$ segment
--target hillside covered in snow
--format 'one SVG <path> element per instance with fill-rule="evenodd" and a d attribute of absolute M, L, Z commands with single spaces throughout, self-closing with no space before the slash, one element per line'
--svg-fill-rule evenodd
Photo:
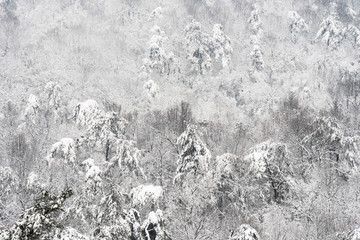
<path fill-rule="evenodd" d="M 360 240 L 360 148 L 360 1 L 354 0 L 56 0 L 0 0 L 0 239 L 114 240 L 223 239 L 241 240 L 278 239 L 313 239 Z"/>

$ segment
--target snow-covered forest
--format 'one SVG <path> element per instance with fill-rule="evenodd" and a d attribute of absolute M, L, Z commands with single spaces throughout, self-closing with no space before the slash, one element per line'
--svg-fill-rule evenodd
<path fill-rule="evenodd" d="M 235 240 L 360 240 L 360 0 L 51 0 L 0 0 L 0 240 L 7 240 Z"/>

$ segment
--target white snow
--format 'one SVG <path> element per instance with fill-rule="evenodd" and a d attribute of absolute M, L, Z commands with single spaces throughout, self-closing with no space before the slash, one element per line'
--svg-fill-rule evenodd
<path fill-rule="evenodd" d="M 51 163 L 55 158 L 59 158 L 63 160 L 66 164 L 72 164 L 74 163 L 76 158 L 75 147 L 75 143 L 73 139 L 71 138 L 63 138 L 58 142 L 54 143 L 51 148 L 50 153 L 47 157 L 48 162 Z"/>
<path fill-rule="evenodd" d="M 154 203 L 156 203 L 163 194 L 163 190 L 161 186 L 147 185 L 141 185 L 135 188 L 134 188 L 130 191 L 130 195 L 132 199 L 132 202 L 134 206 L 138 206 L 138 205 L 142 206 L 149 202 Z"/>

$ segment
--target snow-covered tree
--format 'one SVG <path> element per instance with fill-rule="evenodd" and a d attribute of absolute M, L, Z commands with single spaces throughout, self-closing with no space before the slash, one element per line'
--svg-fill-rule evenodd
<path fill-rule="evenodd" d="M 81 127 L 83 126 L 87 126 L 91 125 L 94 120 L 101 114 L 101 111 L 98 104 L 95 100 L 91 99 L 87 100 L 87 101 L 80 103 L 74 108 L 73 115 L 77 125 Z"/>
<path fill-rule="evenodd" d="M 127 125 L 127 121 L 123 118 L 120 117 L 118 113 L 114 112 L 105 112 L 98 110 L 90 112 L 95 114 L 93 115 L 85 115 L 90 117 L 83 118 L 88 122 L 88 126 L 86 131 L 82 137 L 78 139 L 78 145 L 83 146 L 85 145 L 95 150 L 100 151 L 105 150 L 105 156 L 108 161 L 110 146 L 114 143 L 120 138 L 121 139 L 125 131 Z"/>
<path fill-rule="evenodd" d="M 354 40 L 353 41 L 353 46 L 359 49 L 360 47 L 360 31 L 357 27 L 353 25 L 349 25 L 347 30 L 348 31 L 346 32 L 352 36 Z"/>
<path fill-rule="evenodd" d="M 71 227 L 67 227 L 64 229 L 59 229 L 54 235 L 54 236 L 53 240 L 89 240 L 91 239 L 87 236 L 82 234 L 77 230 Z"/>
<path fill-rule="evenodd" d="M 254 228 L 247 224 L 243 224 L 234 232 L 232 232 L 230 237 L 229 240 L 260 240 L 260 236 L 256 230 Z"/>
<path fill-rule="evenodd" d="M 185 29 L 185 33 L 187 52 L 187 57 L 190 62 L 190 69 L 195 72 L 199 74 L 205 74 L 211 70 L 212 63 L 211 56 L 211 51 L 213 48 L 213 42 L 209 35 L 201 31 L 201 24 L 193 20 L 192 22 L 187 25 Z"/>
<path fill-rule="evenodd" d="M 162 211 L 159 209 L 157 209 L 156 212 L 152 211 L 148 214 L 148 218 L 142 223 L 143 238 L 147 240 L 153 240 L 158 239 L 163 240 L 170 239 L 164 229 L 165 227 L 163 215 Z"/>
<path fill-rule="evenodd" d="M 291 176 L 293 173 L 289 161 L 289 154 L 286 145 L 280 142 L 268 141 L 261 143 L 250 149 L 250 153 L 246 155 L 244 160 L 249 163 L 250 167 L 250 171 L 257 179 L 265 181 L 267 187 L 265 195 L 269 195 L 269 198 L 277 202 L 281 202 L 287 199 L 289 193 L 292 187 L 292 181 Z"/>
<path fill-rule="evenodd" d="M 359 157 L 359 149 L 358 147 L 360 139 L 357 135 L 353 136 L 347 136 L 343 128 L 335 119 L 322 117 L 319 117 L 314 120 L 312 126 L 314 130 L 303 139 L 304 144 L 311 150 L 310 156 L 310 160 L 313 161 L 334 163 L 335 170 L 343 177 L 347 179 L 352 170 L 358 171 Z"/>
<path fill-rule="evenodd" d="M 214 49 L 215 59 L 221 58 L 222 66 L 225 69 L 229 70 L 231 66 L 231 58 L 233 50 L 231 44 L 230 38 L 223 32 L 223 26 L 220 24 L 215 24 L 213 28 L 213 33 Z"/>
<path fill-rule="evenodd" d="M 166 36 L 164 31 L 161 30 L 161 28 L 155 25 L 150 31 L 155 35 L 153 35 L 148 43 L 147 42 L 148 48 L 148 56 L 143 61 L 144 67 L 148 72 L 155 71 L 161 74 L 170 74 L 171 65 L 174 61 L 174 56 L 173 52 L 165 52 L 165 43 L 169 40 Z"/>
<path fill-rule="evenodd" d="M 140 174 L 143 178 L 147 178 L 146 177 L 143 170 L 140 166 L 139 163 L 139 158 L 143 155 L 142 151 L 135 147 L 135 141 L 119 139 L 117 139 L 112 145 L 112 146 L 115 150 L 114 156 L 111 158 L 108 166 L 106 172 L 111 171 L 109 170 L 117 165 L 120 169 L 123 169 L 123 167 L 127 167 L 128 170 L 133 171 L 138 175 L 140 172 Z"/>
<path fill-rule="evenodd" d="M 58 142 L 54 143 L 51 148 L 50 152 L 47 157 L 47 161 L 51 164 L 54 160 L 59 160 L 64 161 L 65 164 L 67 164 L 71 165 L 75 163 L 76 158 L 75 147 L 75 143 L 73 139 L 69 138 L 63 138 Z"/>
<path fill-rule="evenodd" d="M 336 11 L 336 3 L 331 3 L 330 13 L 329 13 L 328 17 L 325 18 L 320 25 L 320 28 L 316 36 L 316 39 L 319 39 L 331 49 L 338 49 L 346 33 L 346 28 L 344 28 L 342 22 L 338 20 L 338 15 Z"/>
<path fill-rule="evenodd" d="M 158 95 L 159 91 L 158 85 L 152 80 L 151 79 L 146 82 L 145 83 L 143 87 L 149 98 L 154 98 Z"/>
<path fill-rule="evenodd" d="M 206 146 L 201 140 L 197 132 L 197 127 L 194 125 L 188 125 L 186 130 L 179 136 L 177 140 L 177 144 L 179 147 L 179 154 L 177 162 L 177 173 L 174 179 L 174 182 L 181 180 L 182 176 L 188 173 L 199 174 L 203 174 L 207 172 L 209 163 L 211 156 L 210 152 Z"/>
<path fill-rule="evenodd" d="M 45 95 L 45 99 L 48 110 L 54 115 L 55 120 L 59 118 L 61 115 L 61 94 L 62 90 L 59 84 L 51 81 L 46 84 L 44 93 Z"/>
<path fill-rule="evenodd" d="M 163 11 L 163 8 L 162 7 L 158 7 L 154 9 L 151 13 L 149 17 L 148 21 L 152 21 L 163 17 L 162 15 Z"/>
<path fill-rule="evenodd" d="M 297 12 L 298 11 L 289 11 L 288 14 L 288 16 L 291 21 L 291 23 L 289 27 L 290 32 L 295 40 L 296 40 L 297 36 L 298 35 L 309 32 L 309 28 L 305 21 Z"/>
<path fill-rule="evenodd" d="M 263 56 L 263 52 L 261 50 L 259 45 L 254 45 L 253 50 L 250 54 L 252 61 L 252 66 L 258 71 L 259 71 L 263 70 L 264 66 Z"/>
<path fill-rule="evenodd" d="M 263 36 L 262 35 L 263 30 L 262 29 L 262 25 L 260 17 L 259 18 L 260 10 L 258 4 L 254 3 L 252 6 L 252 10 L 250 16 L 248 20 L 249 25 L 250 24 L 252 32 L 259 37 Z"/>
<path fill-rule="evenodd" d="M 85 181 L 90 189 L 94 189 L 95 192 L 99 187 L 103 186 L 102 185 L 102 181 L 101 176 L 102 172 L 99 166 L 95 165 L 94 160 L 90 158 L 85 160 L 84 160 L 81 165 L 85 166 L 86 173 L 85 176 Z"/>
<path fill-rule="evenodd" d="M 154 204 L 158 203 L 159 198 L 163 196 L 163 190 L 161 186 L 147 185 L 139 185 L 138 187 L 134 188 L 130 191 L 130 196 L 132 200 L 132 204 L 135 206 L 142 206 L 148 203 Z"/>
<path fill-rule="evenodd" d="M 53 238 L 57 229 L 59 225 L 55 218 L 57 214 L 61 211 L 65 200 L 73 195 L 72 189 L 65 189 L 61 194 L 57 196 L 52 194 L 47 191 L 43 191 L 35 200 L 33 207 L 24 210 L 20 217 L 20 220 L 13 224 L 10 228 L 0 232 L 0 236 L 5 240 L 31 240 L 35 239 L 44 240 L 49 240 Z"/>
<path fill-rule="evenodd" d="M 31 94 L 28 99 L 24 113 L 25 119 L 26 119 L 34 123 L 34 125 L 37 121 L 39 113 L 40 107 L 40 103 L 38 97 L 32 94 Z"/>

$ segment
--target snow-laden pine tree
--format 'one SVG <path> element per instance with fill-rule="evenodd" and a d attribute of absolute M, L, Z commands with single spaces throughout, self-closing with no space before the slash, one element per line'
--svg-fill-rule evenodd
<path fill-rule="evenodd" d="M 44 190 L 35 200 L 33 206 L 24 210 L 21 215 L 19 220 L 13 224 L 10 228 L 0 231 L 0 235 L 1 239 L 6 240 L 36 240 L 34 239 L 43 240 L 49 240 L 54 238 L 56 232 L 60 226 L 56 218 L 61 210 L 66 200 L 73 195 L 73 191 L 70 189 L 66 189 L 59 195 L 53 195 L 47 191 Z"/>
<path fill-rule="evenodd" d="M 209 163 L 211 156 L 210 152 L 206 146 L 202 141 L 199 136 L 197 131 L 197 127 L 194 125 L 188 125 L 186 130 L 179 136 L 177 140 L 177 144 L 179 148 L 179 154 L 177 162 L 177 166 L 176 175 L 173 182 L 181 181 L 184 176 L 189 173 L 197 175 L 200 174 L 204 174 L 207 172 Z"/>
<path fill-rule="evenodd" d="M 231 58 L 233 50 L 231 44 L 230 38 L 226 35 L 225 34 L 223 30 L 223 26 L 220 24 L 215 24 L 213 28 L 213 32 L 214 50 L 215 59 L 221 59 L 221 61 L 223 69 L 230 70 L 231 66 Z"/>
<path fill-rule="evenodd" d="M 200 23 L 193 20 L 185 27 L 185 34 L 187 53 L 187 58 L 190 63 L 190 70 L 198 74 L 205 74 L 211 71 L 212 62 L 211 55 L 211 51 L 213 48 L 213 42 L 211 38 L 210 38 L 208 34 L 202 32 Z"/>

